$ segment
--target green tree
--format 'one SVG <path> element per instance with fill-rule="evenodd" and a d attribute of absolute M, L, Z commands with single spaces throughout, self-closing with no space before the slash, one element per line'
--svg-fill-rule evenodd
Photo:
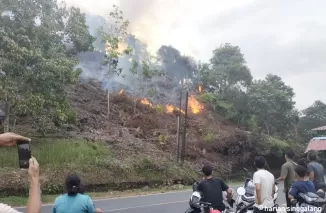
<path fill-rule="evenodd" d="M 237 46 L 233 46 L 228 43 L 226 43 L 213 51 L 213 55 L 210 61 L 210 71 L 207 75 L 206 78 L 208 86 L 215 88 L 221 93 L 233 86 L 237 85 L 243 87 L 247 87 L 251 84 L 252 80 L 252 76 L 250 71 L 246 64 L 246 60 L 245 62 L 244 56 L 241 52 L 240 48 Z"/>
<path fill-rule="evenodd" d="M 174 80 L 177 84 L 181 81 L 184 82 L 186 78 L 187 79 L 191 79 L 196 71 L 196 64 L 193 58 L 189 57 L 190 56 L 181 55 L 180 51 L 175 48 L 171 46 L 166 46 L 164 45 L 160 47 L 160 48 L 157 52 L 157 56 L 163 67 L 167 75 L 174 79 Z"/>
<path fill-rule="evenodd" d="M 248 93 L 250 112 L 252 116 L 252 127 L 256 128 L 255 130 L 261 133 L 266 133 L 269 135 L 278 134 L 284 138 L 289 130 L 293 130 L 294 126 L 298 121 L 298 115 L 294 108 L 294 103 L 293 98 L 295 94 L 290 86 L 285 85 L 285 84 L 279 76 L 269 74 L 264 80 L 254 81 L 249 88 Z"/>
<path fill-rule="evenodd" d="M 326 104 L 319 100 L 316 100 L 312 105 L 301 112 L 301 115 L 298 126 L 298 130 L 300 138 L 299 139 L 304 143 L 310 140 L 312 137 L 317 135 L 315 132 L 311 131 L 311 129 L 326 125 Z"/>
<path fill-rule="evenodd" d="M 90 50 L 93 39 L 87 32 L 84 15 L 76 8 L 67 9 L 64 5 L 59 6 L 56 0 L 43 1 L 39 0 L 32 1 L 26 0 L 4 0 L 0 2 L 0 26 L 0 69 L 1 73 L 0 78 L 1 83 L 0 90 L 0 95 L 1 101 L 5 103 L 6 119 L 5 131 L 9 131 L 10 115 L 32 115 L 39 119 L 48 117 L 52 118 L 58 122 L 66 122 L 74 117 L 74 113 L 66 99 L 65 90 L 67 85 L 77 82 L 81 70 L 74 70 L 73 68 L 77 63 L 73 53 Z M 42 125 L 42 121 L 38 120 L 38 124 Z M 88 38 L 84 41 L 78 38 Z"/>
<path fill-rule="evenodd" d="M 109 83 L 114 75 L 120 75 L 123 69 L 118 66 L 120 57 L 131 55 L 132 51 L 133 51 L 126 41 L 130 34 L 128 34 L 127 29 L 129 25 L 129 21 L 124 19 L 122 11 L 115 5 L 113 5 L 113 11 L 109 15 L 109 21 L 107 24 L 108 26 L 101 27 L 99 30 L 99 34 L 102 40 L 106 45 L 106 58 L 103 62 L 103 65 L 108 65 L 107 80 Z M 108 108 L 108 117 L 110 113 L 110 95 L 109 90 L 107 90 Z"/>

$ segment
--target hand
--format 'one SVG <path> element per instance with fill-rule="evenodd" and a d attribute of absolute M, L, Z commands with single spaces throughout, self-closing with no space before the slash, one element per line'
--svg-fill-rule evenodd
<path fill-rule="evenodd" d="M 31 180 L 31 181 L 36 180 L 38 180 L 39 176 L 39 165 L 37 161 L 33 156 L 29 161 L 29 165 L 28 174 Z"/>
<path fill-rule="evenodd" d="M 98 208 L 96 208 L 95 211 L 95 213 L 102 213 L 103 212 L 102 209 Z"/>
<path fill-rule="evenodd" d="M 296 206 L 297 200 L 296 199 L 292 199 L 291 201 L 291 205 L 294 206 Z"/>
<path fill-rule="evenodd" d="M 31 141 L 31 139 L 27 138 L 17 134 L 8 132 L 6 133 L 0 134 L 0 146 L 15 146 L 17 141 Z"/>

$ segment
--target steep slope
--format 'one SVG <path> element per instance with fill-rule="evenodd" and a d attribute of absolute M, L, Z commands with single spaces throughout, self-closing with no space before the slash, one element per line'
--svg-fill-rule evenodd
<path fill-rule="evenodd" d="M 62 190 L 63 179 L 67 173 L 76 172 L 82 175 L 86 183 L 94 188 L 107 186 L 120 188 L 133 187 L 150 183 L 164 184 L 179 180 L 189 180 L 189 172 L 196 171 L 204 164 L 211 164 L 221 176 L 227 174 L 233 169 L 245 163 L 259 150 L 258 137 L 239 129 L 233 124 L 217 113 L 212 111 L 209 104 L 201 103 L 196 100 L 195 96 L 189 96 L 189 110 L 187 126 L 187 138 L 186 161 L 183 168 L 175 163 L 176 150 L 177 114 L 184 114 L 172 105 L 153 105 L 146 100 L 139 97 L 133 98 L 122 91 L 111 94 L 110 99 L 111 108 L 109 119 L 107 115 L 107 97 L 99 82 L 91 81 L 86 83 L 82 83 L 69 89 L 68 96 L 77 113 L 77 124 L 54 128 L 52 137 L 56 137 L 55 141 L 35 138 L 35 154 L 41 161 L 44 193 L 56 193 Z M 21 187 L 26 185 L 26 179 L 23 173 L 14 168 L 15 164 L 10 163 L 2 168 L 0 187 L 10 194 L 21 193 Z M 34 123 L 22 118 L 17 125 L 17 131 L 31 135 L 35 134 Z M 60 138 L 74 138 L 68 140 L 78 140 L 90 149 L 82 148 L 74 142 L 62 142 Z M 69 147 L 73 146 L 72 150 L 68 151 Z M 59 143 L 61 148 L 56 148 Z M 97 141 L 104 141 L 104 144 Z M 82 153 L 77 153 L 80 149 Z"/>

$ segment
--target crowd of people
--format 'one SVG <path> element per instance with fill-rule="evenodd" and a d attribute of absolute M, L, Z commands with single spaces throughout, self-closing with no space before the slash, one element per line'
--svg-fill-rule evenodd
<path fill-rule="evenodd" d="M 290 151 L 285 154 L 285 162 L 281 168 L 281 173 L 279 178 L 275 179 L 273 174 L 269 171 L 269 167 L 265 159 L 261 156 L 255 157 L 254 164 L 257 169 L 253 176 L 253 182 L 255 186 L 255 198 L 254 213 L 258 213 L 271 212 L 268 209 L 275 206 L 274 200 L 275 186 L 276 182 L 284 181 L 284 190 L 287 206 L 291 208 L 298 198 L 298 193 L 305 193 L 310 192 L 317 193 L 317 191 L 325 192 L 324 167 L 316 161 L 318 156 L 314 153 L 308 154 L 308 164 L 304 158 L 297 163 L 293 162 L 294 152 Z M 56 198 L 52 211 L 54 213 L 66 213 L 70 212 L 91 213 L 101 213 L 102 209 L 96 208 L 92 200 L 89 196 L 84 194 L 84 188 L 79 177 L 75 175 L 71 175 L 66 178 L 66 193 Z M 222 212 L 225 210 L 223 192 L 227 192 L 227 202 L 231 203 L 233 194 L 231 188 L 221 179 L 212 177 L 213 168 L 205 165 L 202 169 L 204 180 L 198 185 L 198 189 L 202 194 L 202 201 L 211 203 L 213 208 Z M 26 209 L 27 213 L 41 213 L 41 194 L 39 174 L 39 164 L 33 156 L 29 161 L 29 166 L 28 173 L 30 184 L 29 197 Z M 30 139 L 13 133 L 0 134 L 0 146 L 15 146 L 17 141 L 30 141 Z M 5 204 L 0 203 L 0 213 L 17 213 L 18 211 Z"/>
<path fill-rule="evenodd" d="M 255 198 L 254 213 L 276 212 L 276 205 L 274 202 L 275 184 L 284 180 L 284 190 L 287 207 L 288 212 L 292 212 L 292 207 L 299 201 L 298 193 L 308 193 L 308 192 L 325 194 L 324 166 L 317 162 L 317 155 L 313 152 L 308 154 L 308 163 L 305 159 L 301 159 L 298 163 L 293 162 L 294 154 L 291 150 L 285 154 L 285 162 L 281 168 L 281 174 L 279 178 L 275 179 L 269 168 L 269 167 L 264 157 L 260 156 L 255 157 L 254 164 L 257 170 L 253 176 L 253 182 L 255 186 Z M 212 178 L 212 168 L 205 166 L 202 170 L 205 180 L 200 184 L 198 189 L 202 194 L 202 200 L 213 204 L 213 208 L 222 212 L 225 208 L 221 195 L 223 190 L 228 192 L 228 203 L 232 197 L 230 189 L 224 181 L 218 178 Z"/>
<path fill-rule="evenodd" d="M 84 194 L 85 191 L 83 186 L 79 177 L 75 175 L 69 175 L 66 179 L 65 185 L 67 193 L 57 197 L 54 203 L 52 210 L 53 213 L 69 213 L 73 212 L 78 213 L 102 213 L 102 209 L 96 208 L 93 202 L 89 196 Z M 41 193 L 39 173 L 39 165 L 37 161 L 33 156 L 29 161 L 28 175 L 30 184 L 28 202 L 26 208 L 26 213 L 41 213 Z M 5 133 L 0 135 L 0 147 L 16 146 L 17 141 L 30 141 L 30 139 L 13 133 Z M 19 213 L 18 211 L 11 207 L 5 204 L 0 203 L 0 213 Z"/>

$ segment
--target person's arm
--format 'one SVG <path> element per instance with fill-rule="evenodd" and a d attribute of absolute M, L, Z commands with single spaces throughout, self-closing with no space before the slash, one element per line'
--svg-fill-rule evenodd
<path fill-rule="evenodd" d="M 288 174 L 288 169 L 286 165 L 284 163 L 281 168 L 281 173 L 280 177 L 275 181 L 277 182 L 284 181 L 286 178 Z"/>
<path fill-rule="evenodd" d="M 31 139 L 27 138 L 17 134 L 8 132 L 6 133 L 0 134 L 0 146 L 15 146 L 17 141 L 31 141 Z"/>
<path fill-rule="evenodd" d="M 6 212 L 4 213 L 22 213 L 20 212 L 19 212 L 11 207 L 5 204 L 0 203 L 0 212 L 2 213 Z"/>
<path fill-rule="evenodd" d="M 289 199 L 291 200 L 295 199 L 297 195 L 299 190 L 298 189 L 296 186 L 296 184 L 294 183 L 289 191 L 288 196 Z"/>
<path fill-rule="evenodd" d="M 259 175 L 258 176 L 256 172 L 253 177 L 253 182 L 255 186 L 256 196 L 257 201 L 256 199 L 256 201 L 259 206 L 262 203 L 261 198 L 261 179 Z"/>
<path fill-rule="evenodd" d="M 30 190 L 29 197 L 26 210 L 26 213 L 40 213 L 41 211 L 41 194 L 39 180 L 39 165 L 35 158 L 33 156 L 29 161 L 29 170 L 28 170 L 30 181 Z"/>
<path fill-rule="evenodd" d="M 309 175 L 309 180 L 313 182 L 315 178 L 315 175 L 313 167 L 311 164 L 308 164 L 307 167 Z"/>
<path fill-rule="evenodd" d="M 222 191 L 226 191 L 227 193 L 227 200 L 233 199 L 232 198 L 232 189 L 230 188 L 229 187 L 222 179 L 221 181 L 221 187 Z"/>
<path fill-rule="evenodd" d="M 89 196 L 86 202 L 86 204 L 87 212 L 90 213 L 94 213 L 96 209 L 95 208 L 94 204 L 90 197 Z"/>

